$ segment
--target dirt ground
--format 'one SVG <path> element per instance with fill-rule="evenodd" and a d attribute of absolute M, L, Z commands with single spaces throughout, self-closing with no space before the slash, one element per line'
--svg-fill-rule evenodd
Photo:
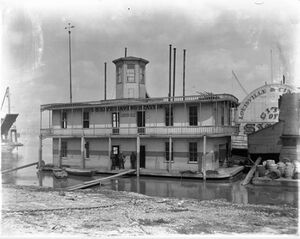
<path fill-rule="evenodd" d="M 298 234 L 298 210 L 289 206 L 274 206 L 234 204 L 221 200 L 205 201 L 152 197 L 129 192 L 117 192 L 100 188 L 94 189 L 88 189 L 71 192 L 61 191 L 49 188 L 43 188 L 28 186 L 2 185 L 2 236 L 27 235 L 56 235 L 98 237 L 123 236 L 131 236 L 183 234 L 210 234 L 253 233 L 279 235 L 285 234 L 294 235 Z"/>

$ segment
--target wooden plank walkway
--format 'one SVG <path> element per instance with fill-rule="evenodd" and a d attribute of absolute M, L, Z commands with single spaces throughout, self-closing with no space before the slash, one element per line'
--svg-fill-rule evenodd
<path fill-rule="evenodd" d="M 0 172 L 3 174 L 18 170 L 24 168 L 36 165 L 38 165 L 38 162 L 34 162 L 36 163 L 31 163 L 26 165 L 15 168 L 3 170 Z"/>
<path fill-rule="evenodd" d="M 71 191 L 79 189 L 81 189 L 93 186 L 99 184 L 104 181 L 107 180 L 121 176 L 132 173 L 136 171 L 136 169 L 132 169 L 130 170 L 121 172 L 117 174 L 103 178 L 101 178 L 85 182 L 81 184 L 76 185 L 66 188 L 67 191 Z"/>

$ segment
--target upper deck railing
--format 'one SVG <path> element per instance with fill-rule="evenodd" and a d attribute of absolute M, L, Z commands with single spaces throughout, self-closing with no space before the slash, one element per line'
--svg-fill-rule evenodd
<path fill-rule="evenodd" d="M 164 126 L 160 126 L 156 127 L 131 127 L 109 128 L 68 128 L 64 129 L 60 128 L 47 128 L 41 129 L 41 133 L 43 137 L 77 137 L 81 136 L 94 137 L 108 136 L 112 135 L 125 136 L 135 136 L 138 134 L 142 135 L 155 136 L 200 136 L 204 135 L 213 136 L 228 136 L 237 134 L 238 130 L 237 126 L 170 126 L 172 127 Z"/>
<path fill-rule="evenodd" d="M 95 107 L 99 106 L 104 107 L 118 106 L 129 105 L 138 105 L 161 104 L 169 104 L 185 102 L 195 102 L 199 101 L 199 102 L 222 101 L 229 101 L 235 104 L 238 104 L 238 100 L 235 96 L 228 94 L 198 94 L 200 95 L 184 96 L 168 97 L 150 98 L 138 99 L 134 98 L 114 99 L 109 100 L 91 101 L 84 102 L 66 103 L 59 103 L 47 104 L 41 105 L 41 110 L 47 110 L 67 108 L 74 108 Z"/>

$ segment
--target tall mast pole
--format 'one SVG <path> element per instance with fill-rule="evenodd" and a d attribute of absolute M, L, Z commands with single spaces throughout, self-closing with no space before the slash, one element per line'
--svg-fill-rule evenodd
<path fill-rule="evenodd" d="M 168 93 L 169 101 L 170 101 L 172 93 L 171 95 L 171 82 L 172 78 L 171 77 L 172 67 L 171 62 L 172 64 L 172 46 L 170 43 L 169 48 L 169 95 Z"/>
<path fill-rule="evenodd" d="M 68 30 L 69 38 L 69 67 L 70 83 L 70 103 L 72 103 L 72 79 L 71 64 L 71 28 L 72 28 L 76 27 L 72 25 L 71 27 L 71 23 L 68 23 L 68 26 L 64 28 L 67 30 Z"/>
<path fill-rule="evenodd" d="M 186 54 L 186 49 L 183 49 L 183 99 L 185 99 L 185 68 Z"/>
<path fill-rule="evenodd" d="M 270 68 L 271 72 L 271 85 L 273 82 L 273 62 L 272 49 L 270 51 L 270 58 L 271 70 Z"/>
<path fill-rule="evenodd" d="M 174 102 L 175 92 L 175 79 L 176 65 L 176 48 L 173 48 L 173 55 L 174 53 L 173 58 L 173 100 Z"/>

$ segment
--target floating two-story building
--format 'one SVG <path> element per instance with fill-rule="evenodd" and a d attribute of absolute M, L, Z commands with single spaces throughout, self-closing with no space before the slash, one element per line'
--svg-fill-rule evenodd
<path fill-rule="evenodd" d="M 40 133 L 41 141 L 50 136 L 53 140 L 53 164 L 58 166 L 67 165 L 72 167 L 92 169 L 102 172 L 109 172 L 111 168 L 111 154 L 117 154 L 121 152 L 126 156 L 125 168 L 130 168 L 130 155 L 133 151 L 137 154 L 141 172 L 147 172 L 152 175 L 176 175 L 180 172 L 191 171 L 200 173 L 209 170 L 217 172 L 230 155 L 231 141 L 231 136 L 237 133 L 238 128 L 234 124 L 234 113 L 239 100 L 231 94 L 208 94 L 185 96 L 150 98 L 146 90 L 146 70 L 147 60 L 131 56 L 120 58 L 113 61 L 116 66 L 116 98 L 112 99 L 89 102 L 65 103 L 57 103 L 42 105 L 40 109 L 42 118 L 49 118 L 49 125 L 41 128 Z"/>

